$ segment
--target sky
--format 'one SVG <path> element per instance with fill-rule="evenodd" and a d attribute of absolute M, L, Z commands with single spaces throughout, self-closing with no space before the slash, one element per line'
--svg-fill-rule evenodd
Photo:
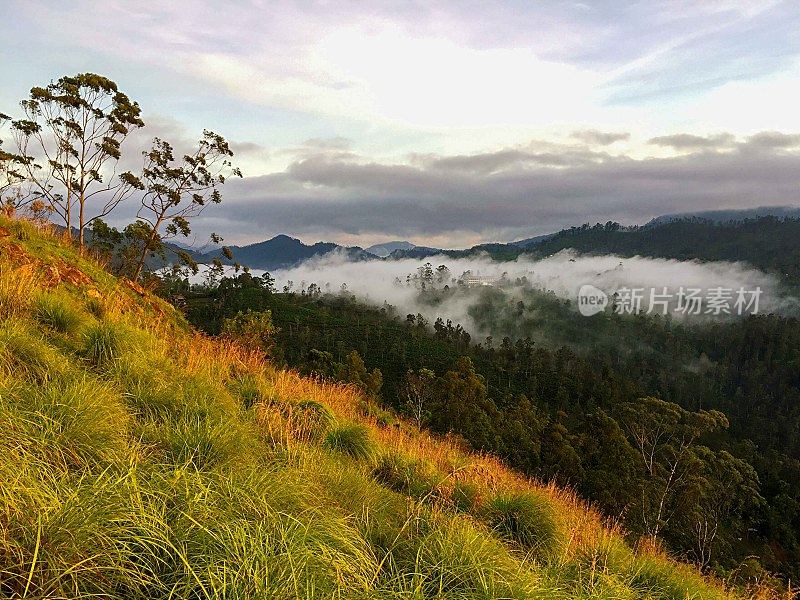
<path fill-rule="evenodd" d="M 1 0 L 0 5 L 0 111 L 12 115 L 31 88 L 70 73 L 97 72 L 112 79 L 141 106 L 147 126 L 126 141 L 126 157 L 135 157 L 155 135 L 187 150 L 206 127 L 230 139 L 245 178 L 225 184 L 222 204 L 208 209 L 194 227 L 200 236 L 216 230 L 229 243 L 246 244 L 284 233 L 309 242 L 323 240 L 364 246 L 397 238 L 440 247 L 464 247 L 487 241 L 511 241 L 583 223 L 612 220 L 634 225 L 668 212 L 800 204 L 800 11 L 797 0 L 669 0 L 380 2 L 180 1 L 162 2 Z M 114 216 L 118 225 L 132 218 L 136 206 L 122 206 Z"/>

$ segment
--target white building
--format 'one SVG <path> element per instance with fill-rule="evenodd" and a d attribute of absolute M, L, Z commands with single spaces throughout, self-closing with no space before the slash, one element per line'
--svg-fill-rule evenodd
<path fill-rule="evenodd" d="M 500 279 L 494 276 L 487 276 L 477 275 L 469 273 L 464 275 L 461 279 L 462 283 L 468 287 L 489 286 L 493 286 L 497 284 Z"/>

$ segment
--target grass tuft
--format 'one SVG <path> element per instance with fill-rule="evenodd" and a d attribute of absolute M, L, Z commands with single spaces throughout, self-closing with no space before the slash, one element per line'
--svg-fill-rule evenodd
<path fill-rule="evenodd" d="M 374 452 L 374 445 L 368 429 L 364 426 L 359 424 L 347 424 L 332 428 L 326 435 L 323 442 L 325 448 L 345 454 L 355 459 L 364 460 L 370 460 Z"/>
<path fill-rule="evenodd" d="M 411 460 L 395 452 L 389 452 L 382 455 L 372 472 L 373 477 L 380 483 L 393 490 L 419 500 L 428 499 L 436 495 L 440 482 L 444 478 L 437 474 L 433 465 L 416 460 Z"/>
<path fill-rule="evenodd" d="M 84 376 L 76 379 L 56 379 L 33 386 L 18 386 L 7 394 L 0 410 L 12 410 L 20 422 L 25 424 L 28 440 L 41 450 L 41 455 L 49 457 L 57 463 L 72 467 L 107 464 L 127 456 L 129 416 L 119 394 L 110 386 Z"/>
<path fill-rule="evenodd" d="M 0 329 L 0 372 L 4 372 L 6 376 L 32 380 L 40 383 L 64 373 L 67 368 L 67 360 L 37 334 L 24 326 L 18 325 Z"/>
<path fill-rule="evenodd" d="M 147 424 L 142 429 L 141 439 L 144 444 L 153 446 L 161 451 L 162 461 L 169 464 L 190 465 L 198 469 L 204 469 L 244 462 L 253 456 L 251 450 L 253 443 L 247 430 L 235 422 L 214 421 L 196 416 L 188 416 L 176 422 L 169 421 L 159 425 Z"/>
<path fill-rule="evenodd" d="M 82 351 L 84 357 L 97 366 L 107 366 L 119 359 L 125 344 L 127 332 L 120 325 L 108 323 L 99 323 L 88 328 L 84 335 L 84 343 Z"/>
<path fill-rule="evenodd" d="M 487 508 L 487 517 L 491 526 L 503 536 L 533 550 L 540 556 L 546 556 L 555 552 L 558 541 L 558 531 L 555 511 L 551 502 L 543 495 L 531 491 L 518 493 L 501 493 L 491 500 Z"/>
<path fill-rule="evenodd" d="M 93 297 L 88 297 L 85 301 L 85 305 L 87 310 L 96 318 L 100 320 L 104 319 L 107 313 L 107 309 L 105 305 L 99 298 Z"/>
<path fill-rule="evenodd" d="M 328 433 L 335 423 L 335 417 L 329 408 L 322 404 L 313 400 L 303 400 L 296 404 L 292 409 L 292 425 L 295 430 L 295 438 L 310 441 L 319 440 Z"/>
<path fill-rule="evenodd" d="M 438 525 L 424 538 L 418 551 L 414 570 L 416 587 L 422 598 L 515 598 L 546 597 L 545 591 L 538 586 L 535 577 L 520 568 L 507 549 L 495 538 L 465 518 L 452 518 Z"/>
<path fill-rule="evenodd" d="M 42 294 L 35 300 L 33 314 L 34 318 L 40 323 L 59 332 L 71 335 L 76 333 L 82 326 L 84 322 L 83 314 L 69 301 L 61 297 L 51 294 Z"/>

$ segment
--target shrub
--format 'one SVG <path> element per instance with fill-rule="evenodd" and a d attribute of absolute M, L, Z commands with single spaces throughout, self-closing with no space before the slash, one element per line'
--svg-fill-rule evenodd
<path fill-rule="evenodd" d="M 275 344 L 274 335 L 276 331 L 271 319 L 270 311 L 261 312 L 248 310 L 247 312 L 240 312 L 230 318 L 224 319 L 221 330 L 222 335 L 238 342 L 248 349 L 269 355 Z"/>
<path fill-rule="evenodd" d="M 82 325 L 84 320 L 83 316 L 69 301 L 54 295 L 48 294 L 39 296 L 34 303 L 34 318 L 40 323 L 57 331 L 68 334 L 72 334 L 78 331 Z"/>
<path fill-rule="evenodd" d="M 492 499 L 487 509 L 487 516 L 490 524 L 499 533 L 505 537 L 513 540 L 524 546 L 533 550 L 540 556 L 546 556 L 555 550 L 558 533 L 555 510 L 547 497 L 533 492 L 499 494 Z"/>
<path fill-rule="evenodd" d="M 373 454 L 373 443 L 367 428 L 358 424 L 339 425 L 328 432 L 324 439 L 323 446 L 329 449 L 343 453 L 357 459 L 369 460 Z"/>

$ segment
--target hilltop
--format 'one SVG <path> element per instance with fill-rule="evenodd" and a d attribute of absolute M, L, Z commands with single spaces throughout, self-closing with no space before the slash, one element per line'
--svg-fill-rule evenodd
<path fill-rule="evenodd" d="M 492 457 L 468 452 L 457 439 L 433 437 L 370 402 L 357 389 L 275 369 L 258 354 L 229 339 L 208 337 L 195 332 L 176 309 L 129 281 L 115 278 L 54 236 L 28 222 L 0 219 L 0 466 L 0 596 L 48 598 L 116 597 L 127 598 L 731 598 L 739 596 L 688 566 L 673 561 L 652 543 L 628 546 L 622 533 L 571 492 L 524 478 Z"/>
<path fill-rule="evenodd" d="M 251 268 L 257 269 L 272 270 L 290 267 L 316 256 L 320 256 L 335 251 L 341 251 L 351 260 L 366 260 L 379 258 L 359 247 L 346 247 L 328 242 L 318 242 L 311 245 L 307 245 L 297 239 L 284 235 L 278 235 L 268 240 L 244 246 L 230 246 L 236 261 Z M 227 263 L 232 261 L 226 260 L 220 250 L 213 250 L 196 258 L 201 262 L 209 262 L 217 257 Z"/>

